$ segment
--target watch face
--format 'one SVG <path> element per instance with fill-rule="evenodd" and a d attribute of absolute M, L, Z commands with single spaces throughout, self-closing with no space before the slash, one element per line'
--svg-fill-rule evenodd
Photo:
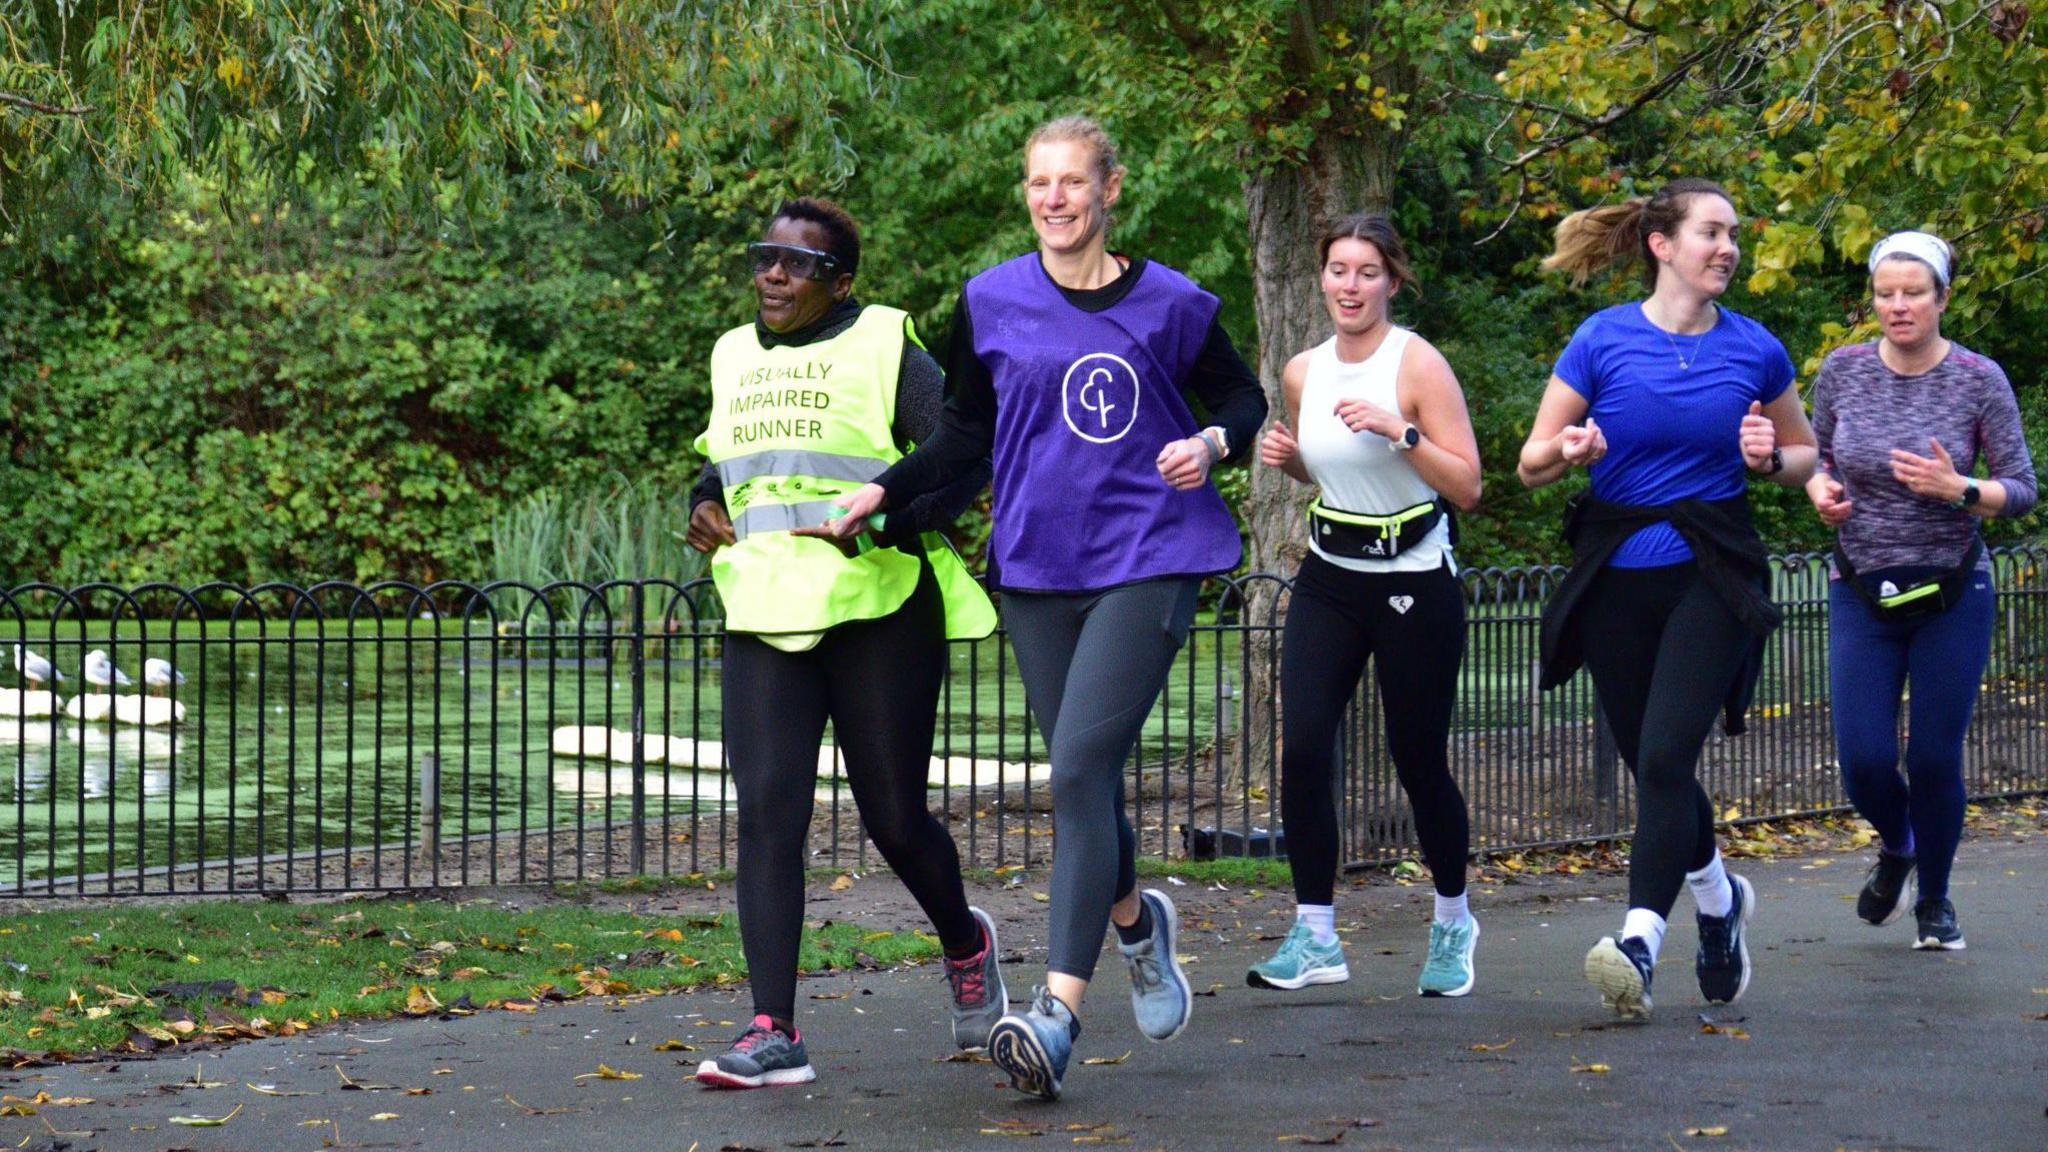
<path fill-rule="evenodd" d="M 1402 442 L 1406 447 L 1411 449 L 1419 445 L 1420 437 L 1419 428 L 1410 423 L 1405 429 L 1402 436 Z"/>

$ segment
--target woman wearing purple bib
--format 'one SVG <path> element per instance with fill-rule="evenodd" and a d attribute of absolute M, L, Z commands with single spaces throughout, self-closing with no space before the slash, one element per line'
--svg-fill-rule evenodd
<path fill-rule="evenodd" d="M 1095 122 L 1077 116 L 1043 125 L 1027 142 L 1025 195 L 1040 249 L 982 272 L 968 283 L 955 312 L 947 375 L 953 391 L 932 439 L 849 498 L 837 531 L 855 535 L 869 516 L 931 491 L 992 455 L 995 499 L 990 565 L 1029 700 L 1050 750 L 1055 828 L 1048 977 L 1026 1013 L 1005 1016 L 990 1035 L 989 1052 L 1022 1092 L 1056 1100 L 1080 1025 L 1078 1011 L 1111 922 L 1130 975 L 1137 1025 L 1153 1041 L 1171 1039 L 1186 1027 L 1191 991 L 1174 955 L 1178 924 L 1167 896 L 1135 887 L 1135 836 L 1124 811 L 1123 768 L 1191 626 L 1202 579 L 1235 569 L 1242 556 L 1236 526 L 1208 478 L 1211 467 L 1248 451 L 1267 413 L 1263 392 L 1217 321 L 1219 300 L 1168 267 L 1108 251 L 1107 231 L 1125 174 L 1109 138 Z M 1200 426 L 1183 393 L 1192 393 L 1214 422 Z"/>
<path fill-rule="evenodd" d="M 1592 490 L 1574 501 L 1564 529 L 1575 563 L 1543 611 L 1541 685 L 1554 688 L 1584 663 L 1636 786 L 1637 817 L 1631 857 L 1629 907 L 1620 933 L 1599 941 L 1585 958 L 1585 972 L 1610 1008 L 1626 1018 L 1647 1018 L 1656 957 L 1681 888 L 1695 896 L 1699 937 L 1695 970 L 1704 1000 L 1723 1004 L 1741 997 L 1751 976 L 1745 929 L 1755 901 L 1749 881 L 1726 872 L 1715 843 L 1713 804 L 1696 778 L 1696 764 L 1717 713 L 1737 733 L 1765 638 L 1781 620 L 1768 595 L 1768 560 L 1746 500 L 1749 472 L 1795 488 L 1812 473 L 1816 452 L 1785 348 L 1762 325 L 1718 305 L 1739 264 L 1738 221 L 1729 193 L 1711 181 L 1682 178 L 1647 198 L 1572 214 L 1557 228 L 1555 252 L 1544 264 L 1582 282 L 1594 273 L 1640 259 L 1650 296 L 1598 312 L 1581 325 L 1557 363 L 1520 456 L 1519 477 L 1531 488 L 1559 481 L 1574 464 L 1588 468 Z"/>

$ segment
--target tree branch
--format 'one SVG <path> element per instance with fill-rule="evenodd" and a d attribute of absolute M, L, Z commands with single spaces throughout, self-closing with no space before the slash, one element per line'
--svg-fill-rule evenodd
<path fill-rule="evenodd" d="M 54 105 L 38 101 L 13 93 L 0 91 L 0 105 L 18 108 L 39 115 L 82 117 L 90 114 L 95 110 L 91 107 L 83 105 L 75 106 Z"/>

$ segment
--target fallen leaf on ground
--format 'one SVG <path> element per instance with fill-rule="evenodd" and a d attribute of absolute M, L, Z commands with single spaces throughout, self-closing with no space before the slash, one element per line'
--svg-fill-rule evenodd
<path fill-rule="evenodd" d="M 671 1039 L 654 1046 L 654 1052 L 671 1052 L 675 1051 L 690 1052 L 699 1050 L 694 1046 L 678 1040 Z"/>
<path fill-rule="evenodd" d="M 267 1084 L 261 1085 L 250 1083 L 245 1084 L 249 1089 L 263 1095 L 277 1097 L 300 1096 L 308 1096 L 314 1094 L 309 1092 L 280 1090 L 276 1086 Z"/>
<path fill-rule="evenodd" d="M 1609 1073 L 1611 1070 L 1610 1066 L 1604 1063 L 1593 1063 L 1589 1064 L 1574 1064 L 1570 1070 L 1575 1073 L 1602 1075 Z"/>
<path fill-rule="evenodd" d="M 380 1112 L 372 1115 L 369 1119 L 373 1121 L 388 1121 L 400 1118 L 400 1114 L 392 1112 Z"/>
<path fill-rule="evenodd" d="M 1496 1052 L 1506 1050 L 1514 1045 L 1517 1038 L 1513 1038 L 1509 1040 L 1498 1044 L 1476 1043 L 1470 1046 L 1469 1050 L 1476 1052 Z"/>
<path fill-rule="evenodd" d="M 175 1116 L 169 1118 L 168 1122 L 174 1125 L 194 1127 L 213 1127 L 224 1126 L 242 1110 L 242 1105 L 238 1105 L 223 1117 L 211 1118 L 199 1115 Z"/>
<path fill-rule="evenodd" d="M 1037 1137 L 1045 1134 L 1045 1129 L 1025 1121 L 1012 1118 L 999 1121 L 995 1126 L 979 1128 L 979 1134 L 1020 1137 Z"/>
<path fill-rule="evenodd" d="M 596 1079 L 603 1080 L 626 1081 L 642 1079 L 643 1074 L 618 1070 L 601 1063 L 596 1072 L 581 1074 L 574 1077 L 575 1080 Z"/>
<path fill-rule="evenodd" d="M 414 985 L 409 989 L 404 1013 L 409 1016 L 422 1016 L 438 1014 L 442 1010 L 442 1006 L 432 992 L 420 985 Z"/>
<path fill-rule="evenodd" d="M 1115 1057 L 1096 1057 L 1086 1058 L 1081 1062 L 1085 1065 L 1118 1065 L 1127 1061 L 1134 1052 L 1127 1050 L 1123 1055 Z"/>
<path fill-rule="evenodd" d="M 836 1131 L 829 1137 L 818 1139 L 796 1141 L 790 1142 L 788 1146 L 792 1148 L 819 1148 L 842 1147 L 846 1146 L 846 1142 L 841 1138 L 842 1132 Z"/>
<path fill-rule="evenodd" d="M 1720 1035 L 1739 1040 L 1749 1040 L 1750 1036 L 1744 1029 L 1730 1025 L 1711 1023 L 1706 1023 L 1701 1026 L 1701 1033 L 1705 1035 Z"/>
<path fill-rule="evenodd" d="M 1689 1137 L 1718 1137 L 1727 1136 L 1729 1129 L 1725 1126 L 1713 1126 L 1711 1127 L 1695 1127 L 1686 1129 L 1684 1134 Z"/>
<path fill-rule="evenodd" d="M 1284 1143 L 1296 1143 L 1313 1146 L 1333 1146 L 1341 1143 L 1345 1133 L 1341 1129 L 1326 1137 L 1320 1137 L 1303 1134 L 1288 1134 L 1277 1137 L 1275 1142 Z"/>
<path fill-rule="evenodd" d="M 850 874 L 842 874 L 829 883 L 829 890 L 836 892 L 843 892 L 851 889 L 854 885 L 854 881 Z"/>

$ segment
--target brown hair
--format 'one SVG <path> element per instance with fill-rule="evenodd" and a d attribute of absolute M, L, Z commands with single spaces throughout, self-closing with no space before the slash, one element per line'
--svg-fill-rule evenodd
<path fill-rule="evenodd" d="M 1319 265 L 1327 263 L 1330 251 L 1336 242 L 1345 239 L 1357 239 L 1371 244 L 1379 251 L 1386 273 L 1396 282 L 1396 290 L 1406 288 L 1419 293 L 1420 289 L 1403 242 L 1390 219 L 1385 214 L 1370 212 L 1356 212 L 1336 219 L 1325 228 L 1318 241 Z"/>
<path fill-rule="evenodd" d="M 827 249 L 839 262 L 839 273 L 857 275 L 861 253 L 861 245 L 858 226 L 849 212 L 832 200 L 820 198 L 801 197 L 783 201 L 770 221 L 785 219 L 815 223 L 828 235 Z"/>
<path fill-rule="evenodd" d="M 1554 252 L 1542 262 L 1542 268 L 1570 275 L 1574 285 L 1582 286 L 1594 275 L 1620 266 L 1631 260 L 1641 260 L 1645 285 L 1654 290 L 1658 265 L 1647 246 L 1650 234 L 1673 235 L 1689 213 L 1694 198 L 1712 194 L 1733 205 L 1733 199 L 1719 183 L 1701 178 L 1682 178 L 1668 182 L 1647 198 L 1639 197 L 1616 204 L 1574 212 L 1556 226 Z"/>
<path fill-rule="evenodd" d="M 1058 118 L 1040 125 L 1028 136 L 1024 150 L 1024 159 L 1028 172 L 1029 154 L 1041 142 L 1070 141 L 1086 144 L 1093 153 L 1098 181 L 1106 185 L 1112 176 L 1125 171 L 1118 157 L 1116 145 L 1104 128 L 1092 118 L 1075 115 Z"/>

